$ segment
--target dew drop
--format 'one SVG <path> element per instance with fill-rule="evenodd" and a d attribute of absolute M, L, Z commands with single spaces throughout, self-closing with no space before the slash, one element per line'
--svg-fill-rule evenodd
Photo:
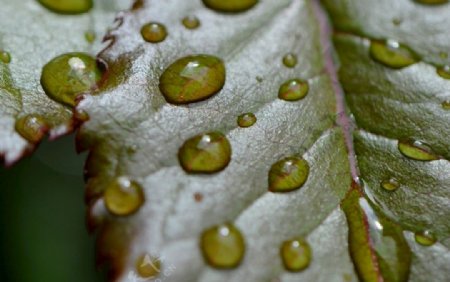
<path fill-rule="evenodd" d="M 84 92 L 95 89 L 102 77 L 102 71 L 98 66 L 94 58 L 87 54 L 81 53 L 68 53 L 59 56 L 53 59 L 44 66 L 41 75 L 41 84 L 46 94 L 52 99 L 56 101 L 73 107 L 76 103 L 76 97 Z"/>
<path fill-rule="evenodd" d="M 88 43 L 93 43 L 95 41 L 96 37 L 96 35 L 94 31 L 90 30 L 91 31 L 86 31 L 84 34 L 85 38 Z"/>
<path fill-rule="evenodd" d="M 439 159 L 439 158 L 432 150 L 428 145 L 420 141 L 414 140 L 416 141 L 406 140 L 404 141 L 399 141 L 398 144 L 398 148 L 401 153 L 405 156 L 411 159 L 422 161 L 428 161 L 435 160 Z"/>
<path fill-rule="evenodd" d="M 127 177 L 122 176 L 115 179 L 109 184 L 104 193 L 104 201 L 107 208 L 112 214 L 120 216 L 124 216 L 132 214 L 138 210 L 145 201 L 143 192 L 142 188 L 138 183 L 127 178 Z"/>
<path fill-rule="evenodd" d="M 450 110 L 450 100 L 445 100 L 447 101 L 443 101 L 441 104 L 442 108 L 445 110 Z"/>
<path fill-rule="evenodd" d="M 297 57 L 296 55 L 292 53 L 288 53 L 283 57 L 282 61 L 285 66 L 289 68 L 294 68 L 297 64 Z"/>
<path fill-rule="evenodd" d="M 399 182 L 394 178 L 389 178 L 391 179 L 383 180 L 381 183 L 381 187 L 388 191 L 393 191 L 399 188 L 400 186 Z"/>
<path fill-rule="evenodd" d="M 174 104 L 185 104 L 203 100 L 208 98 L 219 92 L 222 88 L 225 82 L 225 67 L 223 61 L 216 57 L 209 55 L 194 55 L 181 58 L 170 65 L 163 73 L 160 78 L 159 88 L 167 101 Z"/>
<path fill-rule="evenodd" d="M 232 224 L 224 224 L 222 225 L 216 226 L 206 230 L 202 234 L 200 243 L 203 256 L 206 262 L 213 267 L 225 269 L 228 268 L 234 268 L 238 266 L 244 256 L 245 250 L 245 241 L 240 231 Z"/>
<path fill-rule="evenodd" d="M 437 74 L 443 78 L 448 79 L 450 79 L 450 66 L 448 65 L 440 67 L 439 66 L 436 70 Z"/>
<path fill-rule="evenodd" d="M 160 23 L 155 22 L 151 22 L 142 26 L 141 30 L 141 34 L 144 40 L 151 43 L 158 43 L 164 41 L 167 36 L 167 31 L 164 25 Z"/>
<path fill-rule="evenodd" d="M 17 120 L 15 124 L 15 129 L 21 136 L 27 140 L 32 143 L 36 143 L 40 141 L 44 135 L 48 127 L 43 117 L 39 115 L 35 114 L 31 114 L 22 117 Z"/>
<path fill-rule="evenodd" d="M 251 8 L 258 3 L 258 0 L 225 0 L 227 1 L 221 0 L 202 0 L 206 7 L 216 11 L 228 13 L 236 13 L 245 11 Z"/>
<path fill-rule="evenodd" d="M 370 47 L 370 54 L 373 59 L 378 62 L 386 66 L 391 68 L 398 69 L 406 67 L 417 62 L 417 58 L 413 51 L 401 44 L 396 41 L 392 40 L 381 41 L 379 40 L 372 40 Z"/>
<path fill-rule="evenodd" d="M 144 254 L 139 257 L 136 261 L 136 269 L 139 276 L 143 278 L 148 279 L 156 278 L 159 274 L 161 271 L 161 261 L 159 258 L 151 256 L 148 254 Z"/>
<path fill-rule="evenodd" d="M 269 172 L 269 190 L 273 192 L 289 192 L 301 188 L 307 180 L 309 173 L 309 164 L 305 159 L 297 157 L 287 157 L 273 164 Z"/>
<path fill-rule="evenodd" d="M 189 139 L 183 144 L 178 153 L 178 156 L 180 164 L 185 171 L 191 173 L 214 173 L 223 170 L 229 163 L 231 159 L 231 146 L 227 138 L 222 133 L 216 132 L 207 133 L 195 136 Z"/>
<path fill-rule="evenodd" d="M 436 243 L 437 241 L 437 240 L 436 236 L 432 232 L 428 230 L 423 230 L 425 231 L 420 231 L 415 233 L 415 241 L 420 244 L 424 246 L 430 246 Z"/>
<path fill-rule="evenodd" d="M 280 252 L 284 267 L 289 271 L 293 272 L 297 272 L 301 271 L 305 269 L 309 266 L 312 256 L 311 249 L 309 245 L 305 240 L 301 238 L 295 239 L 283 242 L 281 247 Z"/>
<path fill-rule="evenodd" d="M 283 100 L 288 101 L 297 101 L 303 99 L 307 94 L 309 90 L 309 87 L 308 82 L 298 79 L 292 79 L 285 82 L 280 86 L 278 94 L 278 97 Z"/>
<path fill-rule="evenodd" d="M 448 0 L 414 0 L 417 2 L 421 4 L 436 5 L 448 3 Z"/>
<path fill-rule="evenodd" d="M 183 26 L 187 28 L 188 29 L 197 29 L 200 25 L 200 20 L 195 16 L 187 16 L 183 18 L 182 21 Z"/>
<path fill-rule="evenodd" d="M 245 113 L 239 116 L 238 117 L 237 122 L 240 127 L 246 128 L 251 126 L 255 124 L 257 120 L 256 116 L 252 113 Z"/>
<path fill-rule="evenodd" d="M 0 50 L 0 61 L 6 64 L 9 64 L 11 62 L 11 58 L 10 53 L 2 50 Z"/>
<path fill-rule="evenodd" d="M 63 14 L 79 14 L 87 12 L 93 7 L 93 1 L 91 0 L 65 0 L 63 1 L 59 0 L 36 0 L 46 8 L 56 13 Z"/>

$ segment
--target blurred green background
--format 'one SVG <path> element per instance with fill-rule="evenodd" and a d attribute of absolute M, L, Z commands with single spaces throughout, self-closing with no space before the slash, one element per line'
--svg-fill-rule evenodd
<path fill-rule="evenodd" d="M 85 226 L 84 183 L 82 177 L 83 167 L 86 154 L 76 155 L 74 148 L 74 136 L 70 135 L 51 142 L 44 141 L 33 155 L 22 160 L 10 169 L 0 168 L 0 281 L 11 282 L 29 282 L 33 281 L 54 282 L 105 281 L 104 275 L 96 270 L 95 263 L 94 236 L 89 235 Z"/>

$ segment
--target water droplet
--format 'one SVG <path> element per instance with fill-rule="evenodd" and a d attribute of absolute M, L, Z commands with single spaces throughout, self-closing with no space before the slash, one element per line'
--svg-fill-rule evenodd
<path fill-rule="evenodd" d="M 256 76 L 257 83 L 258 82 L 260 83 L 264 81 L 263 77 L 259 76 Z"/>
<path fill-rule="evenodd" d="M 392 21 L 393 24 L 397 26 L 401 24 L 402 22 L 402 20 L 398 18 L 394 18 Z"/>
<path fill-rule="evenodd" d="M 447 101 L 443 101 L 441 104 L 442 108 L 445 110 L 450 110 L 450 100 L 445 100 Z"/>
<path fill-rule="evenodd" d="M 399 182 L 394 178 L 389 178 L 391 179 L 383 180 L 381 183 L 381 187 L 389 191 L 393 191 L 399 188 L 400 186 Z"/>
<path fill-rule="evenodd" d="M 420 244 L 424 246 L 430 246 L 436 243 L 437 241 L 437 239 L 433 232 L 432 232 L 428 230 L 423 230 L 425 231 L 419 231 L 415 233 L 415 241 Z"/>
<path fill-rule="evenodd" d="M 245 250 L 245 241 L 240 231 L 232 224 L 225 224 L 213 227 L 203 232 L 200 243 L 203 256 L 208 264 L 216 268 L 233 268 L 238 266 L 244 256 Z"/>
<path fill-rule="evenodd" d="M 288 271 L 297 272 L 301 271 L 305 269 L 309 266 L 312 256 L 311 249 L 309 245 L 305 240 L 301 238 L 295 239 L 283 242 L 280 251 L 281 256 L 283 263 L 285 267 Z"/>
<path fill-rule="evenodd" d="M 273 164 L 269 172 L 269 190 L 273 192 L 289 192 L 301 188 L 307 180 L 309 173 L 309 164 L 305 159 L 297 157 L 287 157 Z"/>
<path fill-rule="evenodd" d="M 247 10 L 251 8 L 256 4 L 258 3 L 258 0 L 229 0 L 225 1 L 221 0 L 203 0 L 203 3 L 209 8 L 216 11 L 229 13 L 233 13 L 242 12 Z"/>
<path fill-rule="evenodd" d="M 141 30 L 141 34 L 144 40 L 151 43 L 158 43 L 164 41 L 167 36 L 167 31 L 164 25 L 160 23 L 155 22 L 151 22 L 142 26 Z"/>
<path fill-rule="evenodd" d="M 144 254 L 139 257 L 136 261 L 136 269 L 138 274 L 143 278 L 149 279 L 156 278 L 159 274 L 161 271 L 161 261 L 159 258 L 151 256 L 148 254 Z"/>
<path fill-rule="evenodd" d="M 288 101 L 297 101 L 303 99 L 307 94 L 309 90 L 309 87 L 308 82 L 298 79 L 292 79 L 285 82 L 281 85 L 278 93 L 278 97 L 283 100 Z"/>
<path fill-rule="evenodd" d="M 398 69 L 406 67 L 417 62 L 417 58 L 413 51 L 401 44 L 396 41 L 392 40 L 381 41 L 379 40 L 372 40 L 370 47 L 370 54 L 373 59 L 378 62 L 386 66 L 391 68 Z"/>
<path fill-rule="evenodd" d="M 444 4 L 448 2 L 448 0 L 414 0 L 417 2 L 423 4 L 433 5 Z"/>
<path fill-rule="evenodd" d="M 208 55 L 195 55 L 181 58 L 170 65 L 163 73 L 160 78 L 159 88 L 167 101 L 174 104 L 184 104 L 203 100 L 208 98 L 219 92 L 222 88 L 225 82 L 225 67 L 223 61 L 216 57 Z"/>
<path fill-rule="evenodd" d="M 222 170 L 229 164 L 231 157 L 231 146 L 227 138 L 221 133 L 215 132 L 211 132 L 192 137 L 183 144 L 178 153 L 178 156 L 180 164 L 185 171 L 191 173 L 214 173 Z"/>
<path fill-rule="evenodd" d="M 11 58 L 10 53 L 2 50 L 0 50 L 0 61 L 1 61 L 6 64 L 9 64 L 11 62 Z"/>
<path fill-rule="evenodd" d="M 398 144 L 398 148 L 401 153 L 405 156 L 415 160 L 426 161 L 436 160 L 440 158 L 432 151 L 432 150 L 428 145 L 420 141 L 414 140 L 416 141 L 407 140 L 403 140 L 405 141 L 399 141 Z"/>
<path fill-rule="evenodd" d="M 56 13 L 63 14 L 79 14 L 87 12 L 93 7 L 93 1 L 91 0 L 63 0 L 65 1 L 57 0 L 38 0 L 38 2 L 48 9 Z"/>
<path fill-rule="evenodd" d="M 76 103 L 76 97 L 80 94 L 87 91 L 95 89 L 102 77 L 102 72 L 98 66 L 95 59 L 88 54 L 80 53 L 68 53 L 59 56 L 53 59 L 44 66 L 41 75 L 41 84 L 46 94 L 52 99 L 56 101 L 67 105 L 74 106 Z"/>
<path fill-rule="evenodd" d="M 292 53 L 289 53 L 285 55 L 282 60 L 283 63 L 286 67 L 291 68 L 295 67 L 297 64 L 297 57 L 296 55 Z"/>
<path fill-rule="evenodd" d="M 96 35 L 94 31 L 86 31 L 84 34 L 85 38 L 88 43 L 93 43 L 95 41 L 96 37 Z"/>
<path fill-rule="evenodd" d="M 442 66 L 437 68 L 436 70 L 437 74 L 443 78 L 448 79 L 450 79 L 450 66 L 448 65 L 444 66 Z"/>
<path fill-rule="evenodd" d="M 240 127 L 246 128 L 251 126 L 254 125 L 257 120 L 256 116 L 252 113 L 246 113 L 239 116 L 238 117 L 237 122 Z"/>
<path fill-rule="evenodd" d="M 31 114 L 22 117 L 17 120 L 15 124 L 15 129 L 21 136 L 27 140 L 32 143 L 36 143 L 40 141 L 44 135 L 48 128 L 44 118 L 42 116 L 35 114 Z"/>
<path fill-rule="evenodd" d="M 144 194 L 142 188 L 138 183 L 131 180 L 126 177 L 122 176 L 115 179 L 109 184 L 104 193 L 104 201 L 107 208 L 112 214 L 120 216 L 124 216 L 129 215 L 137 211 L 141 206 L 144 202 Z"/>
<path fill-rule="evenodd" d="M 182 24 L 188 29 L 197 29 L 200 25 L 200 20 L 195 16 L 186 16 L 186 17 L 182 19 Z"/>

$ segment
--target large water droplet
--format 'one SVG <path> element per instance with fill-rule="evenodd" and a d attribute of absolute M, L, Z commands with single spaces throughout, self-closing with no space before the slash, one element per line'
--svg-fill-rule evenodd
<path fill-rule="evenodd" d="M 0 49 L 0 61 L 6 64 L 9 64 L 11 62 L 11 58 L 10 53 Z"/>
<path fill-rule="evenodd" d="M 398 69 L 406 67 L 417 62 L 417 56 L 410 49 L 394 40 L 388 40 L 384 41 L 376 40 L 372 40 L 370 47 L 370 54 L 373 59 L 378 62 L 382 64 L 391 68 Z"/>
<path fill-rule="evenodd" d="M 17 120 L 15 124 L 15 129 L 21 136 L 27 140 L 32 143 L 36 143 L 40 141 L 44 135 L 47 129 L 47 125 L 44 118 L 42 116 L 35 114 L 31 114 L 22 117 Z"/>
<path fill-rule="evenodd" d="M 389 191 L 393 191 L 399 188 L 400 186 L 399 182 L 394 178 L 390 178 L 386 180 L 383 180 L 381 183 L 381 187 Z"/>
<path fill-rule="evenodd" d="M 142 26 L 141 30 L 141 34 L 144 40 L 151 43 L 158 43 L 164 41 L 167 36 L 167 31 L 164 25 L 160 23 L 155 22 L 151 22 Z"/>
<path fill-rule="evenodd" d="M 305 159 L 297 157 L 288 157 L 281 160 L 272 165 L 271 169 L 270 169 L 268 178 L 269 180 L 269 190 L 273 192 L 289 192 L 301 188 L 307 180 L 309 173 L 309 164 Z"/>
<path fill-rule="evenodd" d="M 447 66 L 438 67 L 436 71 L 438 75 L 442 77 L 442 78 L 449 79 L 450 79 L 450 67 L 449 65 L 445 65 Z"/>
<path fill-rule="evenodd" d="M 296 55 L 292 53 L 289 53 L 285 55 L 282 60 L 283 63 L 286 67 L 291 68 L 295 67 L 297 63 L 297 57 Z"/>
<path fill-rule="evenodd" d="M 93 1 L 91 0 L 62 0 L 64 1 L 58 0 L 38 0 L 38 2 L 48 9 L 56 13 L 63 14 L 79 14 L 87 12 L 93 7 Z"/>
<path fill-rule="evenodd" d="M 211 9 L 216 11 L 230 13 L 242 12 L 247 10 L 253 7 L 258 1 L 259 0 L 225 0 L 227 1 L 221 0 L 202 0 L 205 5 L 206 6 Z"/>
<path fill-rule="evenodd" d="M 174 104 L 184 104 L 203 100 L 212 96 L 221 90 L 225 82 L 225 67 L 223 61 L 216 57 L 209 55 L 194 55 L 181 58 L 170 65 L 163 73 L 160 78 L 159 88 L 167 101 Z"/>
<path fill-rule="evenodd" d="M 102 72 L 98 66 L 95 59 L 89 55 L 82 53 L 68 53 L 59 56 L 53 59 L 44 66 L 41 75 L 41 84 L 46 94 L 52 99 L 58 102 L 73 106 L 76 104 L 76 97 L 80 94 L 87 91 L 95 89 L 102 77 Z"/>
<path fill-rule="evenodd" d="M 207 133 L 195 136 L 189 139 L 183 144 L 178 153 L 178 156 L 180 164 L 185 171 L 191 173 L 214 173 L 223 170 L 229 163 L 231 159 L 231 146 L 227 138 L 222 133 L 216 132 Z"/>
<path fill-rule="evenodd" d="M 240 127 L 246 128 L 251 126 L 255 124 L 257 120 L 256 116 L 252 113 L 246 113 L 239 116 L 237 122 Z"/>
<path fill-rule="evenodd" d="M 200 243 L 203 256 L 208 264 L 216 268 L 233 268 L 238 266 L 244 256 L 245 250 L 245 241 L 240 231 L 232 224 L 225 224 L 213 227 L 203 232 Z"/>
<path fill-rule="evenodd" d="M 308 82 L 298 79 L 292 79 L 285 82 L 280 86 L 278 94 L 278 97 L 283 100 L 288 101 L 297 101 L 305 97 L 309 91 L 309 87 Z"/>
<path fill-rule="evenodd" d="M 308 267 L 310 263 L 312 256 L 311 249 L 309 245 L 305 240 L 301 238 L 295 239 L 283 242 L 280 251 L 281 256 L 283 263 L 285 267 L 288 271 L 296 272 L 301 271 Z"/>
<path fill-rule="evenodd" d="M 104 201 L 107 208 L 112 214 L 120 216 L 124 216 L 129 215 L 137 211 L 145 201 L 144 194 L 142 188 L 138 183 L 127 178 L 127 177 L 122 176 L 115 179 L 109 184 L 104 193 Z"/>
<path fill-rule="evenodd" d="M 144 254 L 139 257 L 136 261 L 136 269 L 139 276 L 143 278 L 148 279 L 156 278 L 159 274 L 161 271 L 161 261 L 159 258 L 151 256 L 148 254 Z"/>
<path fill-rule="evenodd" d="M 412 159 L 416 160 L 425 161 L 429 161 L 439 159 L 439 158 L 432 150 L 428 145 L 420 141 L 414 140 L 404 140 L 398 142 L 398 148 L 401 153 L 405 156 Z"/>
<path fill-rule="evenodd" d="M 425 231 L 419 231 L 415 233 L 415 241 L 420 244 L 424 246 L 430 246 L 436 243 L 437 241 L 437 239 L 434 233 L 428 230 L 423 230 Z"/>
<path fill-rule="evenodd" d="M 414 0 L 417 2 L 422 4 L 435 5 L 448 3 L 448 0 Z"/>
<path fill-rule="evenodd" d="M 200 25 L 200 20 L 195 16 L 187 16 L 182 19 L 182 24 L 188 29 L 195 29 L 199 27 Z"/>

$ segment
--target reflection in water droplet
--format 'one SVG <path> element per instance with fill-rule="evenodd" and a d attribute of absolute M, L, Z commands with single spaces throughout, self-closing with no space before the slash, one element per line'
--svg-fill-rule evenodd
<path fill-rule="evenodd" d="M 151 22 L 142 26 L 141 30 L 141 34 L 144 40 L 151 43 L 158 43 L 164 41 L 167 36 L 167 31 L 164 25 L 156 22 Z"/>
<path fill-rule="evenodd" d="M 93 7 L 93 1 L 91 0 L 63 0 L 65 1 L 57 0 L 37 0 L 38 2 L 48 9 L 56 13 L 63 14 L 79 14 L 87 12 Z"/>
<path fill-rule="evenodd" d="M 400 186 L 399 182 L 394 178 L 389 178 L 391 179 L 383 180 L 381 183 L 381 187 L 389 191 L 393 191 L 399 188 Z"/>
<path fill-rule="evenodd" d="M 225 82 L 225 67 L 223 61 L 216 57 L 208 55 L 195 55 L 181 58 L 170 65 L 163 73 L 160 78 L 159 88 L 167 101 L 174 104 L 184 104 L 204 100 L 219 92 L 222 88 Z"/>
<path fill-rule="evenodd" d="M 188 29 L 197 29 L 200 25 L 200 20 L 195 16 L 186 16 L 186 17 L 182 19 L 182 24 Z"/>
<path fill-rule="evenodd" d="M 430 246 L 436 243 L 437 241 L 437 239 L 434 233 L 428 230 L 423 230 L 425 231 L 419 231 L 415 233 L 415 241 L 420 244 L 424 246 Z"/>
<path fill-rule="evenodd" d="M 288 101 L 297 101 L 304 98 L 307 94 L 309 90 L 309 87 L 308 82 L 298 79 L 292 79 L 285 82 L 280 86 L 278 94 L 278 97 L 283 100 Z"/>
<path fill-rule="evenodd" d="M 148 254 L 144 254 L 139 257 L 136 261 L 136 270 L 140 277 L 148 279 L 155 278 L 158 276 L 161 271 L 161 262 L 160 258 L 155 257 L 151 256 Z"/>
<path fill-rule="evenodd" d="M 11 57 L 9 52 L 4 51 L 0 49 L 0 61 L 6 64 L 9 64 L 11 61 Z"/>
<path fill-rule="evenodd" d="M 251 126 L 254 125 L 257 120 L 256 116 L 252 113 L 246 113 L 239 116 L 237 122 L 240 127 L 246 128 Z"/>
<path fill-rule="evenodd" d="M 131 180 L 126 177 L 122 176 L 116 178 L 109 184 L 104 193 L 104 201 L 107 208 L 112 214 L 120 216 L 124 216 L 132 214 L 138 210 L 145 201 L 143 192 L 142 188 L 138 183 Z"/>
<path fill-rule="evenodd" d="M 443 4 L 448 3 L 448 0 L 414 0 L 417 2 L 422 4 L 435 5 Z"/>
<path fill-rule="evenodd" d="M 450 110 L 450 100 L 447 100 L 443 102 L 442 103 L 441 105 L 444 110 Z"/>
<path fill-rule="evenodd" d="M 305 240 L 301 238 L 295 239 L 283 242 L 280 251 L 281 256 L 283 263 L 285 267 L 288 271 L 296 272 L 301 271 L 308 267 L 310 263 L 312 256 L 311 249 L 309 245 Z"/>
<path fill-rule="evenodd" d="M 43 137 L 47 129 L 47 125 L 44 118 L 42 116 L 35 114 L 31 114 L 22 117 L 17 120 L 15 124 L 15 129 L 21 136 L 27 140 L 32 143 L 36 143 L 40 141 Z"/>
<path fill-rule="evenodd" d="M 207 133 L 195 136 L 189 139 L 183 144 L 178 153 L 178 156 L 180 164 L 185 171 L 191 173 L 214 173 L 223 170 L 229 163 L 231 159 L 231 146 L 227 138 L 222 133 L 216 132 Z"/>
<path fill-rule="evenodd" d="M 436 70 L 437 74 L 443 78 L 448 79 L 450 79 L 450 66 L 448 65 L 440 67 L 439 66 Z"/>
<path fill-rule="evenodd" d="M 257 3 L 258 3 L 258 0 L 225 0 L 227 1 L 221 0 L 202 0 L 205 5 L 206 6 L 211 9 L 216 11 L 229 13 L 233 13 L 242 12 L 247 10 L 251 8 Z"/>
<path fill-rule="evenodd" d="M 283 63 L 286 67 L 291 68 L 295 67 L 297 64 L 297 57 L 296 55 L 292 53 L 289 53 L 285 55 L 282 60 Z"/>
<path fill-rule="evenodd" d="M 203 232 L 200 243 L 202 254 L 207 263 L 213 267 L 218 268 L 234 268 L 238 266 L 244 256 L 245 250 L 245 241 L 240 231 L 232 224 L 224 224 L 222 225 L 213 227 Z"/>
<path fill-rule="evenodd" d="M 80 53 L 68 53 L 59 56 L 53 59 L 44 66 L 41 75 L 41 84 L 46 94 L 52 99 L 56 101 L 73 107 L 76 103 L 76 97 L 84 92 L 95 89 L 102 77 L 102 72 L 98 66 L 95 59 L 88 54 Z"/>
<path fill-rule="evenodd" d="M 269 180 L 269 190 L 273 192 L 289 192 L 301 188 L 307 180 L 309 173 L 309 164 L 305 159 L 297 157 L 289 157 L 279 161 L 272 165 L 271 169 L 270 169 L 268 178 Z"/>
<path fill-rule="evenodd" d="M 428 145 L 420 141 L 415 140 L 413 141 L 409 140 L 405 140 L 403 141 L 399 141 L 398 144 L 398 148 L 401 153 L 405 156 L 415 160 L 426 161 L 436 160 L 440 158 L 432 151 L 432 150 Z"/>
<path fill-rule="evenodd" d="M 378 62 L 386 66 L 391 68 L 398 69 L 406 67 L 417 62 L 417 57 L 410 49 L 394 40 L 388 40 L 384 41 L 376 40 L 372 40 L 370 47 L 370 54 L 373 59 Z"/>
<path fill-rule="evenodd" d="M 90 30 L 91 31 L 86 31 L 84 35 L 87 42 L 89 43 L 93 43 L 95 41 L 96 37 L 96 35 L 94 31 Z"/>

